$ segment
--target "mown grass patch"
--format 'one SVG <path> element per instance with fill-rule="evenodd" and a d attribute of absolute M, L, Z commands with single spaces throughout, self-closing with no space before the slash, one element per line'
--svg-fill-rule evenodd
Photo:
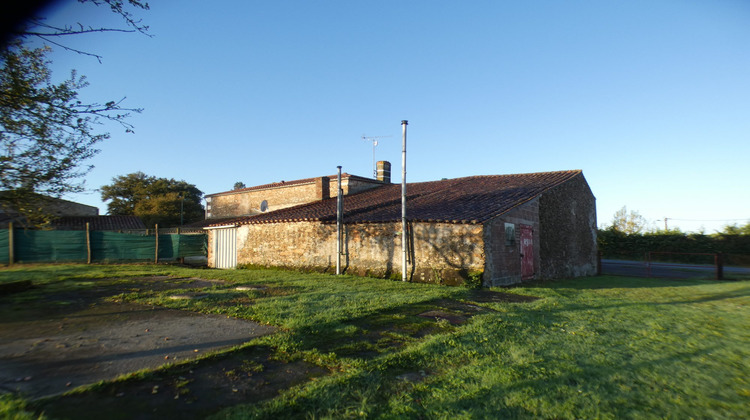
<path fill-rule="evenodd" d="M 269 360 L 287 363 L 302 361 L 324 368 L 331 373 L 294 386 L 264 400 L 235 405 L 216 414 L 216 418 L 658 418 L 748 418 L 750 412 L 750 282 L 638 279 L 605 276 L 535 284 L 497 291 L 539 299 L 480 299 L 474 290 L 353 277 L 268 270 L 197 270 L 163 266 L 65 267 L 60 271 L 42 266 L 13 271 L 0 270 L 0 282 L 7 275 L 37 276 L 43 286 L 36 293 L 59 287 L 77 287 L 85 291 L 112 280 L 154 275 L 225 280 L 211 287 L 158 290 L 125 290 L 113 299 L 233 316 L 282 327 L 279 333 L 257 339 L 254 345 L 270 349 Z M 455 325 L 418 316 L 435 308 L 468 316 L 465 323 Z M 201 299 L 169 299 L 176 293 L 200 293 Z M 194 385 L 178 380 L 173 383 L 176 392 Z M 470 314 L 471 304 L 484 309 Z"/>
<path fill-rule="evenodd" d="M 0 419 L 25 420 L 43 420 L 48 418 L 42 414 L 35 414 L 27 407 L 28 403 L 22 398 L 9 394 L 0 394 Z"/>
<path fill-rule="evenodd" d="M 218 417 L 239 418 L 349 417 L 510 418 L 622 418 L 661 417 L 746 418 L 750 413 L 749 350 L 746 345 L 750 337 L 750 284 L 742 282 L 674 281 L 603 277 L 546 283 L 512 290 L 516 293 L 543 298 L 527 304 L 482 303 L 495 311 L 476 315 L 467 324 L 411 342 L 398 350 L 367 361 L 258 405 L 238 406 L 227 410 Z"/>

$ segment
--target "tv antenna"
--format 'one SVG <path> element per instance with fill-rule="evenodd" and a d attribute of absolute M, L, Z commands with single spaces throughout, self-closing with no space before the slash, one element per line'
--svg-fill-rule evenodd
<path fill-rule="evenodd" d="M 383 136 L 366 136 L 364 133 L 361 138 L 365 141 L 370 141 L 372 142 L 373 152 L 373 177 L 377 179 L 377 173 L 375 153 L 375 148 L 378 144 L 378 139 L 392 137 L 391 135 Z"/>

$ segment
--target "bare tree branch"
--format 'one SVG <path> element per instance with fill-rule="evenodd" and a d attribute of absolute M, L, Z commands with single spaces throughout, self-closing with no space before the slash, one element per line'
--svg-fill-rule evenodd
<path fill-rule="evenodd" d="M 41 39 L 49 43 L 60 47 L 68 51 L 74 52 L 79 54 L 84 55 L 95 57 L 100 64 L 102 63 L 102 56 L 95 54 L 76 49 L 48 39 L 42 36 L 37 36 Z"/>
<path fill-rule="evenodd" d="M 54 45 L 75 53 L 96 58 L 101 63 L 102 59 L 100 55 L 71 47 L 59 41 L 54 41 L 49 38 L 56 37 L 61 38 L 73 35 L 80 35 L 111 32 L 130 33 L 138 32 L 149 37 L 153 36 L 147 32 L 149 27 L 142 24 L 142 20 L 136 20 L 132 14 L 124 7 L 128 5 L 145 10 L 149 10 L 149 4 L 140 0 L 77 0 L 82 4 L 90 4 L 96 6 L 109 6 L 110 10 L 121 17 L 126 27 L 122 28 L 116 28 L 96 27 L 76 22 L 77 29 L 73 25 L 59 26 L 47 24 L 45 17 L 33 17 L 23 26 L 13 32 L 17 38 L 37 38 L 47 44 Z"/>

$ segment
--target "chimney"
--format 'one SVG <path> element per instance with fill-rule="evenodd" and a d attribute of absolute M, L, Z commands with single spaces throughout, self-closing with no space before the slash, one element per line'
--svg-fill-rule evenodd
<path fill-rule="evenodd" d="M 381 182 L 391 184 L 391 166 L 390 162 L 386 161 L 378 161 L 376 165 L 376 179 Z"/>
<path fill-rule="evenodd" d="M 330 197 L 330 181 L 329 177 L 321 177 L 316 180 L 316 195 L 318 200 L 322 200 Z"/>

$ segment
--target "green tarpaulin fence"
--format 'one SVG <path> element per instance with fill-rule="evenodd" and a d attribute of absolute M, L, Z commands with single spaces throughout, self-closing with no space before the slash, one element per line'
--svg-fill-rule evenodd
<path fill-rule="evenodd" d="M 50 231 L 13 229 L 13 262 L 87 262 L 89 258 L 89 247 L 91 262 L 155 261 L 157 237 L 153 235 L 146 235 L 99 231 L 91 231 L 87 242 L 87 231 Z M 158 260 L 168 260 L 196 256 L 205 256 L 207 248 L 207 234 L 159 234 L 158 239 Z M 8 229 L 0 229 L 0 263 L 8 263 L 10 259 L 10 233 Z"/>

